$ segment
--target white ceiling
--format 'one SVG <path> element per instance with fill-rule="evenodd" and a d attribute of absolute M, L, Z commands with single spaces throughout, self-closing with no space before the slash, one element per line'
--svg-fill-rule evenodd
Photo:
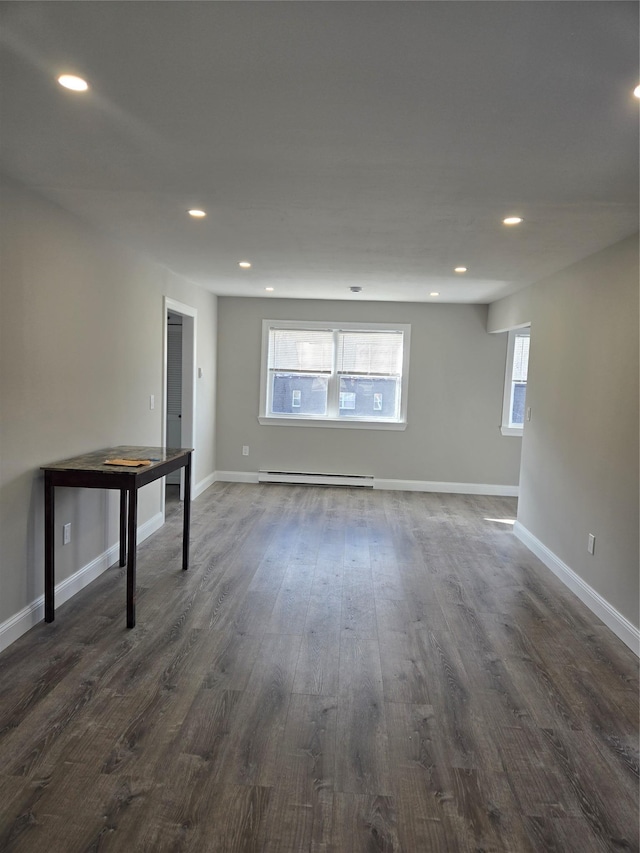
<path fill-rule="evenodd" d="M 487 302 L 552 273 L 638 230 L 638 100 L 631 95 L 638 82 L 638 3 L 632 2 L 257 2 L 176 2 L 2 2 L 0 168 L 84 219 L 187 278 L 221 295 L 265 296 L 265 285 L 278 297 L 422 301 L 435 289 L 443 302 Z M 55 79 L 64 71 L 83 75 L 92 87 L 82 96 L 60 88 Z M 510 230 L 500 223 L 508 214 L 520 214 L 525 223 Z M 195 222 L 185 214 L 189 207 L 204 207 L 208 218 Z M 244 258 L 254 263 L 248 272 L 237 267 Z M 453 266 L 468 266 L 465 276 L 454 275 Z M 357 296 L 348 291 L 353 284 L 364 288 Z"/>

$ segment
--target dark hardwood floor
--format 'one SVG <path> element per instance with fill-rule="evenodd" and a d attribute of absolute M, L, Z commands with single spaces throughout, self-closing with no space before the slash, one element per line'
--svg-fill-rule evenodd
<path fill-rule="evenodd" d="M 193 503 L 191 569 L 181 572 L 181 507 L 174 504 L 165 527 L 139 547 L 137 627 L 126 630 L 124 570 L 115 566 L 58 610 L 54 624 L 37 626 L 0 655 L 0 851 L 83 853 L 94 851 L 317 853 L 481 851 L 638 851 L 638 660 L 512 536 L 515 500 L 505 498 L 218 483 Z"/>

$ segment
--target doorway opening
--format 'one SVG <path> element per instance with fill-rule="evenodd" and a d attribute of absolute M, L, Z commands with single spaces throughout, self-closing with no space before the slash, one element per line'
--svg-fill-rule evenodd
<path fill-rule="evenodd" d="M 165 297 L 164 301 L 163 382 L 163 422 L 162 426 L 163 446 L 195 448 L 195 352 L 197 312 L 195 308 Z M 162 496 L 163 514 L 165 518 L 179 508 L 179 502 L 184 499 L 184 468 L 166 477 Z"/>

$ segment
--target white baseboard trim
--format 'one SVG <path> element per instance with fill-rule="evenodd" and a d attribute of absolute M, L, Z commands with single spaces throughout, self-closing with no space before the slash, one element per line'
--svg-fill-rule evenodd
<path fill-rule="evenodd" d="M 374 478 L 372 488 L 382 490 L 395 490 L 421 492 L 434 492 L 518 497 L 518 486 L 508 485 L 461 483 L 439 482 Z M 259 472 L 215 471 L 215 481 L 230 482 L 259 483 Z"/>
<path fill-rule="evenodd" d="M 514 524 L 514 535 L 533 553 L 608 627 L 637 655 L 640 656 L 640 631 L 605 599 L 526 528 L 519 521 Z"/>
<path fill-rule="evenodd" d="M 194 486 L 192 489 L 192 499 L 199 497 L 205 490 L 215 483 L 217 478 L 216 475 L 217 472 L 213 472 L 196 484 Z"/>
<path fill-rule="evenodd" d="M 137 542 L 140 543 L 150 537 L 154 533 L 158 531 L 164 524 L 164 520 L 162 512 L 158 512 L 156 515 L 143 524 L 138 526 L 137 535 Z"/>
<path fill-rule="evenodd" d="M 375 478 L 374 483 L 374 489 L 422 492 L 434 492 L 460 494 L 498 496 L 507 496 L 518 497 L 519 486 L 494 484 L 459 483 L 447 482 L 386 479 Z"/>
<path fill-rule="evenodd" d="M 222 482 L 258 483 L 258 472 L 224 471 L 215 471 L 215 482 Z"/>
<path fill-rule="evenodd" d="M 119 544 L 115 544 L 70 576 L 55 586 L 55 604 L 57 608 L 89 584 L 119 559 Z M 0 624 L 0 652 L 6 648 L 26 632 L 44 619 L 44 595 L 41 595 L 29 605 Z M 160 512 L 138 527 L 137 536 L 138 543 L 143 541 L 159 529 L 164 524 L 163 516 Z"/>

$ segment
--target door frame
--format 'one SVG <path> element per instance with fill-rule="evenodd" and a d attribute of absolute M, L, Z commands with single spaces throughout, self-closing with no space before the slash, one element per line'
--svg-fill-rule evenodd
<path fill-rule="evenodd" d="M 163 361 L 162 426 L 162 447 L 166 446 L 167 390 L 168 336 L 167 324 L 169 311 L 182 315 L 182 399 L 181 446 L 194 448 L 192 459 L 192 472 L 194 468 L 193 464 L 196 455 L 195 442 L 196 406 L 196 339 L 197 309 L 191 306 L 168 297 L 163 296 Z M 181 471 L 180 500 L 184 500 L 184 467 Z M 163 485 L 162 494 L 162 513 L 164 519 L 165 511 L 165 489 Z M 193 495 L 194 480 L 192 476 L 191 490 Z"/>

